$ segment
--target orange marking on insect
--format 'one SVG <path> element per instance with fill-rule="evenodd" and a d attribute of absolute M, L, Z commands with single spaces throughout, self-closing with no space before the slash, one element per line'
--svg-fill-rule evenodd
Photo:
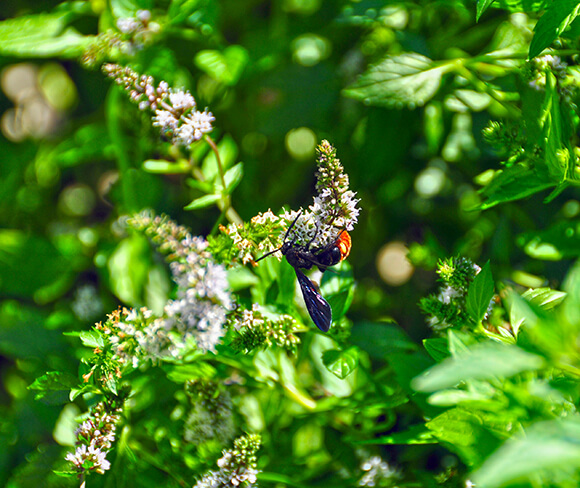
<path fill-rule="evenodd" d="M 351 237 L 347 231 L 342 231 L 337 240 L 335 244 L 339 248 L 341 255 L 341 261 L 347 258 L 349 255 L 352 245 Z"/>

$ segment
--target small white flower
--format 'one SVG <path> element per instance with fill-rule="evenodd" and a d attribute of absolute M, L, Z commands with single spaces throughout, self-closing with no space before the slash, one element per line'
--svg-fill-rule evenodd
<path fill-rule="evenodd" d="M 153 126 L 157 126 L 165 130 L 170 129 L 174 129 L 177 127 L 178 121 L 171 112 L 164 110 L 156 110 L 155 115 L 153 118 Z"/>
<path fill-rule="evenodd" d="M 194 97 L 190 93 L 180 90 L 169 94 L 169 98 L 170 102 L 174 109 L 181 110 L 194 109 L 196 104 Z"/>
<path fill-rule="evenodd" d="M 139 23 L 133 18 L 119 18 L 116 23 L 117 27 L 121 32 L 125 34 L 129 34 L 136 31 L 139 27 Z"/>
<path fill-rule="evenodd" d="M 148 10 L 138 10 L 136 14 L 136 18 L 140 20 L 142 22 L 148 22 L 151 18 L 151 12 Z"/>

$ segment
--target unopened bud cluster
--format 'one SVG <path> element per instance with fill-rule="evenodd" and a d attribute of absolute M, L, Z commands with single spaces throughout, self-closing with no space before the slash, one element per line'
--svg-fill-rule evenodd
<path fill-rule="evenodd" d="M 231 344 L 233 348 L 242 352 L 247 353 L 255 349 L 273 346 L 282 348 L 291 353 L 295 353 L 297 345 L 301 342 L 296 333 L 300 327 L 294 318 L 285 314 L 278 316 L 274 318 L 266 317 L 260 311 L 259 305 L 254 304 L 251 310 L 244 310 L 241 315 L 234 320 L 233 325 L 236 335 Z"/>
<path fill-rule="evenodd" d="M 440 330 L 450 327 L 460 328 L 471 323 L 467 312 L 466 301 L 469 286 L 481 268 L 468 259 L 461 257 L 453 257 L 440 262 L 437 271 L 443 284 L 438 294 L 423 298 L 420 302 L 420 306 L 424 313 L 429 316 L 428 324 L 436 330 Z"/>
<path fill-rule="evenodd" d="M 104 64 L 103 71 L 129 93 L 130 100 L 137 104 L 140 110 L 148 110 L 153 112 L 152 125 L 160 128 L 161 135 L 171 140 L 173 144 L 180 146 L 188 146 L 194 142 L 199 140 L 206 134 L 212 131 L 212 123 L 215 119 L 212 113 L 206 110 L 202 112 L 197 110 L 195 99 L 189 92 L 171 88 L 166 81 L 162 81 L 156 86 L 152 76 L 140 75 L 128 67 L 123 67 L 116 64 Z"/>
<path fill-rule="evenodd" d="M 256 483 L 258 474 L 256 454 L 260 446 L 261 440 L 259 435 L 253 434 L 238 438 L 234 442 L 234 448 L 224 452 L 222 457 L 217 462 L 220 471 L 211 471 L 205 474 L 202 479 L 197 482 L 194 488 L 220 488 L 243 487 L 253 486 Z"/>

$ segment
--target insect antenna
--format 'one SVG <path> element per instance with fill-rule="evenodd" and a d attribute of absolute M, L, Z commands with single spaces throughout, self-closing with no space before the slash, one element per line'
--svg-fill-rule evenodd
<path fill-rule="evenodd" d="M 287 241 L 289 233 L 301 215 L 303 210 L 304 209 L 301 209 L 298 215 L 291 224 L 287 230 L 284 237 L 284 243 L 280 247 L 269 252 L 263 255 L 259 258 L 254 261 L 256 263 L 276 252 L 281 251 Z"/>

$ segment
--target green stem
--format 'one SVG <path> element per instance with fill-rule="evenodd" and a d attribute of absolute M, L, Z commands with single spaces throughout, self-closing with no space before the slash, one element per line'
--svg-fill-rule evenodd
<path fill-rule="evenodd" d="M 123 102 L 121 95 L 122 91 L 117 88 L 113 88 L 109 93 L 107 100 L 107 124 L 109 137 L 112 143 L 115 152 L 116 160 L 119 172 L 123 199 L 125 210 L 131 213 L 138 211 L 137 194 L 133 179 L 131 174 L 133 170 L 128 155 L 127 149 L 128 145 L 126 139 L 123 134 L 123 129 L 121 125 L 121 109 Z"/>

